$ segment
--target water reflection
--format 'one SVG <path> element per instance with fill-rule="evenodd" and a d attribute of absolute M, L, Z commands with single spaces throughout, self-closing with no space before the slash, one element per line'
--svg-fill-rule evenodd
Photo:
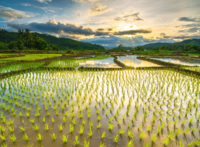
<path fill-rule="evenodd" d="M 120 68 L 120 66 L 118 66 L 118 65 L 114 63 L 114 59 L 112 58 L 106 58 L 108 59 L 94 60 L 90 60 L 80 63 L 79 62 L 79 67 L 77 68 L 82 67 L 92 67 L 107 68 Z"/>
<path fill-rule="evenodd" d="M 151 58 L 154 59 L 166 62 L 170 62 L 171 63 L 184 65 L 191 66 L 200 66 L 200 60 L 191 59 L 177 58 Z"/>
<path fill-rule="evenodd" d="M 80 57 L 76 57 L 73 59 L 79 59 L 90 58 L 94 58 L 96 56 L 94 55 L 84 55 Z"/>
<path fill-rule="evenodd" d="M 118 60 L 123 63 L 127 66 L 132 67 L 154 67 L 161 66 L 144 60 L 141 60 L 137 59 L 137 55 L 128 55 L 124 56 L 118 56 Z"/>

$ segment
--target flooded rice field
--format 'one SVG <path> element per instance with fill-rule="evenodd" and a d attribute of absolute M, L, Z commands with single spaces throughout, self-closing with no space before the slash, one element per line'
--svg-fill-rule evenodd
<path fill-rule="evenodd" d="M 166 62 L 170 62 L 171 63 L 183 65 L 190 66 L 200 66 L 200 60 L 194 59 L 180 58 L 151 58 L 153 59 L 162 61 Z"/>
<path fill-rule="evenodd" d="M 114 62 L 114 58 L 113 58 L 109 56 L 96 56 L 98 57 L 86 58 L 86 57 L 78 59 L 71 59 L 57 60 L 52 62 L 47 66 L 50 67 L 58 67 L 62 68 L 71 67 L 75 68 L 84 67 L 90 67 L 107 68 L 121 68 L 116 64 Z"/>
<path fill-rule="evenodd" d="M 23 70 L 32 68 L 36 68 L 44 64 L 46 62 L 39 62 L 37 63 L 21 63 L 9 65 L 4 66 L 0 67 L 0 73 L 8 73 L 14 71 Z"/>
<path fill-rule="evenodd" d="M 85 62 L 79 63 L 79 66 L 77 67 L 91 67 L 106 68 L 120 68 L 120 66 L 118 66 L 115 62 L 114 64 L 114 59 L 112 58 L 106 58 L 108 59 L 94 60 L 89 60 Z"/>
<path fill-rule="evenodd" d="M 193 77 L 184 75 L 171 70 L 132 70 L 95 72 L 63 71 L 58 71 L 54 70 L 48 71 L 36 71 L 13 76 L 1 80 L 0 87 L 0 146 L 17 146 L 61 147 L 65 146 L 70 147 L 74 146 L 95 147 L 114 147 L 125 146 L 129 147 L 138 146 L 138 147 L 161 146 L 197 146 L 200 144 L 198 139 L 200 136 L 199 124 L 200 118 L 199 108 L 200 100 L 200 79 Z"/>
<path fill-rule="evenodd" d="M 127 55 L 125 56 L 118 56 L 118 60 L 126 65 L 126 66 L 131 67 L 158 67 L 162 65 L 158 65 L 154 63 L 149 62 L 144 60 L 137 59 L 137 55 Z"/>

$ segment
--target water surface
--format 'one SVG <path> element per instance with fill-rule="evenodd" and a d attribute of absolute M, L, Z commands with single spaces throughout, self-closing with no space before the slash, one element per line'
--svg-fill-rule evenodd
<path fill-rule="evenodd" d="M 192 59 L 178 58 L 151 58 L 154 59 L 166 62 L 170 62 L 171 63 L 184 65 L 191 66 L 200 66 L 200 60 Z"/>
<path fill-rule="evenodd" d="M 105 58 L 107 59 L 94 60 L 90 60 L 83 62 L 79 63 L 79 66 L 76 68 L 83 67 L 92 67 L 107 68 L 120 68 L 120 66 L 119 66 L 115 63 L 114 62 L 114 58 Z"/>
<path fill-rule="evenodd" d="M 118 60 L 123 63 L 127 66 L 132 67 L 157 67 L 162 65 L 158 65 L 144 60 L 137 59 L 137 55 L 127 55 L 125 56 L 118 56 Z"/>

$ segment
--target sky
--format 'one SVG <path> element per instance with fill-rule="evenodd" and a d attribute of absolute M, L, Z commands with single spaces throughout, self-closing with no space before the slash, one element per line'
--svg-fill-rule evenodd
<path fill-rule="evenodd" d="M 123 46 L 137 46 L 151 43 L 162 42 L 168 42 L 170 43 L 187 39 L 196 38 L 200 38 L 200 0 L 16 0 L 0 0 L 0 28 L 10 31 L 15 32 L 19 29 L 25 29 L 27 28 L 33 32 L 45 33 L 59 37 L 64 37 L 90 43 L 103 45 L 106 48 L 118 46 L 119 44 L 123 44 Z"/>

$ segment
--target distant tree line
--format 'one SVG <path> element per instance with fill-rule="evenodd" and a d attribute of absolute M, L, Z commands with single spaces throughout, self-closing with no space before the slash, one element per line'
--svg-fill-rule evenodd
<path fill-rule="evenodd" d="M 78 50 L 82 51 L 89 50 L 95 51 L 93 50 L 100 51 L 105 51 L 105 49 L 103 46 L 89 43 L 85 43 L 80 41 L 73 40 L 73 39 L 57 37 L 46 34 L 32 33 L 28 29 L 22 30 L 18 30 L 18 33 L 13 32 L 9 32 L 5 30 L 1 29 L 3 30 L 0 30 L 0 49 L 17 49 L 21 50 L 26 49 L 48 50 Z"/>
<path fill-rule="evenodd" d="M 43 50 L 51 50 L 58 51 L 59 49 L 59 48 L 52 44 L 48 44 L 45 40 L 40 37 L 35 33 L 30 33 L 30 30 L 28 29 L 23 30 L 19 29 L 17 35 L 17 41 L 10 41 L 8 44 L 8 48 L 11 49 L 17 49 L 22 50 L 26 49 Z M 5 32 L 4 30 L 4 33 L 7 33 L 7 31 Z M 2 34 L 2 31 L 1 32 Z M 6 36 L 5 37 L 6 39 Z"/>
<path fill-rule="evenodd" d="M 191 44 L 187 44 L 181 45 L 183 44 L 179 45 L 181 44 L 173 44 L 172 46 L 164 45 L 159 46 L 161 47 L 157 46 L 159 47 L 153 47 L 154 52 L 155 51 L 162 50 L 169 50 L 178 51 L 182 51 L 185 52 L 183 51 L 187 52 L 189 51 L 190 52 L 200 52 L 200 46 L 199 45 Z"/>

